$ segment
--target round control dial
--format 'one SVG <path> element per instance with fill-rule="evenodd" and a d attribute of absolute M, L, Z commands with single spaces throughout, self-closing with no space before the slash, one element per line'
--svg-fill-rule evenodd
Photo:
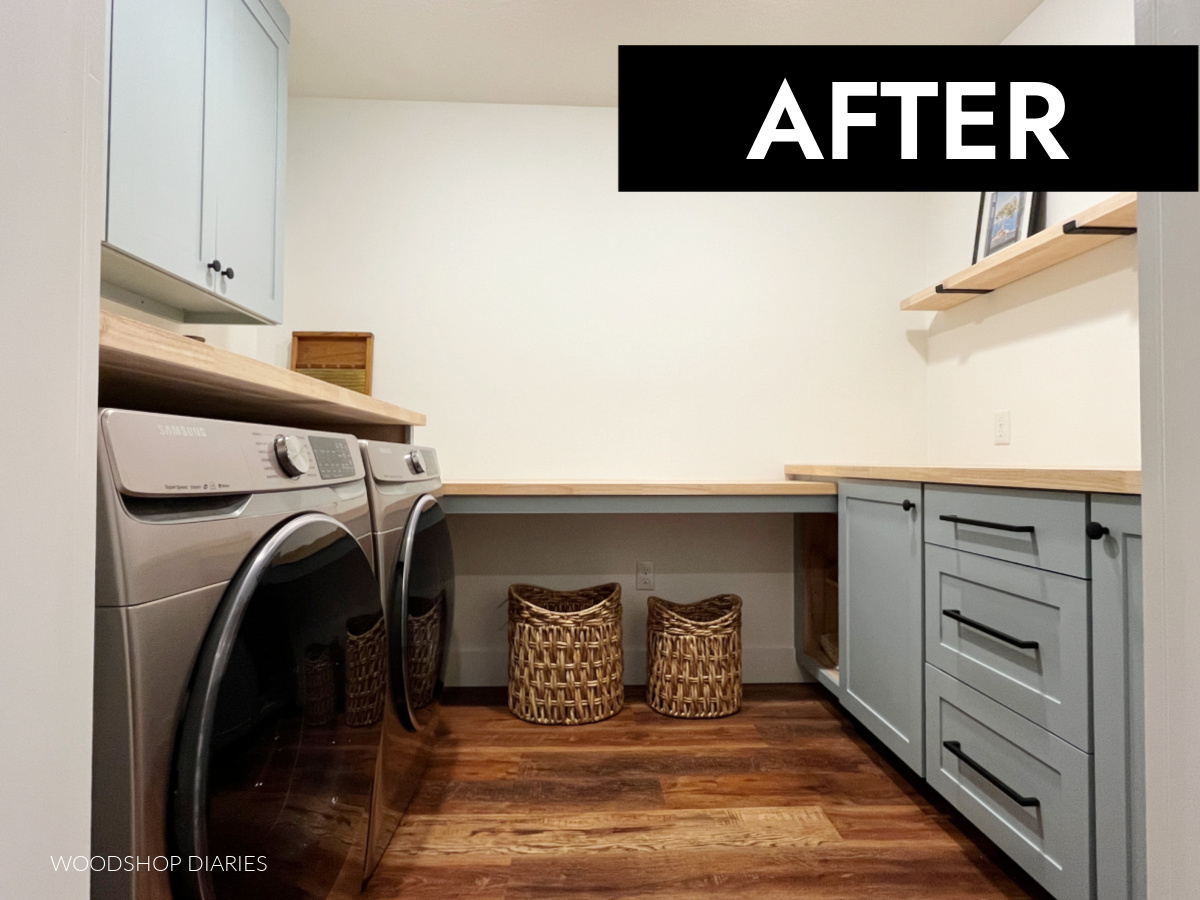
<path fill-rule="evenodd" d="M 294 435 L 276 435 L 274 446 L 276 458 L 285 473 L 291 477 L 296 478 L 308 472 L 311 466 L 302 441 Z"/>

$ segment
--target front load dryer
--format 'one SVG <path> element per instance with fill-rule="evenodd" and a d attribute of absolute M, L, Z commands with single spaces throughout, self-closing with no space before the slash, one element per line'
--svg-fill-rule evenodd
<path fill-rule="evenodd" d="M 379 592 L 373 571 L 370 520 L 362 459 L 355 439 L 345 435 L 109 409 L 100 413 L 93 761 L 93 899 L 325 898 L 334 888 L 358 891 L 362 881 L 366 829 L 386 700 L 385 641 Z"/>
<path fill-rule="evenodd" d="M 367 851 L 367 876 L 374 870 L 418 787 L 440 724 L 439 709 L 454 609 L 454 563 L 448 528 L 439 499 L 443 493 L 436 453 L 430 448 L 375 441 L 361 441 L 369 492 L 378 583 L 384 610 L 389 642 L 389 701 L 381 741 Z"/>

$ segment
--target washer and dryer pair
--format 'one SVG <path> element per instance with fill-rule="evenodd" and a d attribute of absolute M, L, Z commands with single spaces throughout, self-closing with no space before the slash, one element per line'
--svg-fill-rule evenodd
<path fill-rule="evenodd" d="M 362 887 L 387 847 L 418 782 L 436 725 L 453 609 L 453 557 L 439 498 L 442 484 L 432 449 L 357 440 L 348 435 L 109 409 L 100 414 L 93 762 L 92 897 L 97 898 L 320 898 Z"/>

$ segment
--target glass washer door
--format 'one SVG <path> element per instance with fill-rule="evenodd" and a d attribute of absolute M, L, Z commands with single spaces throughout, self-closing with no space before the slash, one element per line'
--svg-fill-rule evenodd
<path fill-rule="evenodd" d="M 196 664 L 176 747 L 172 800 L 173 849 L 184 861 L 173 873 L 174 896 L 194 900 L 230 900 L 236 898 L 325 898 L 339 880 L 351 845 L 367 821 L 386 694 L 386 645 L 378 587 L 367 555 L 343 525 L 326 515 L 307 513 L 283 523 L 254 549 L 227 589 L 205 639 Z M 373 676 L 361 660 L 370 656 L 373 642 L 377 662 Z M 362 696 L 378 697 L 377 709 L 363 708 Z"/>

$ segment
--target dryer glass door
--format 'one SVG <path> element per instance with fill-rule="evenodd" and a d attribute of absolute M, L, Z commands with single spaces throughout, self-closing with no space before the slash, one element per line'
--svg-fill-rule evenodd
<path fill-rule="evenodd" d="M 306 513 L 282 524 L 259 544 L 227 588 L 196 663 L 176 750 L 173 799 L 174 851 L 183 861 L 173 874 L 176 898 L 325 898 L 336 884 L 359 889 L 362 854 L 386 692 L 386 647 L 378 588 L 367 556 L 350 533 L 332 517 Z M 356 859 L 348 858 L 357 840 Z"/>
<path fill-rule="evenodd" d="M 415 794 L 429 756 L 436 729 L 437 702 L 444 686 L 444 671 L 454 606 L 454 565 L 449 533 L 443 510 L 433 495 L 421 495 L 410 511 L 394 572 L 393 589 L 388 601 L 390 701 L 384 725 L 368 843 L 364 879 L 369 878 L 389 844 L 406 809 Z"/>
<path fill-rule="evenodd" d="M 425 494 L 417 501 L 409 515 L 390 602 L 389 622 L 402 623 L 399 635 L 394 635 L 390 647 L 390 665 L 394 706 L 401 721 L 410 731 L 417 731 L 429 724 L 435 714 L 435 706 L 444 686 L 444 672 L 453 612 L 454 588 L 454 565 L 449 533 L 443 509 L 433 495 Z"/>

